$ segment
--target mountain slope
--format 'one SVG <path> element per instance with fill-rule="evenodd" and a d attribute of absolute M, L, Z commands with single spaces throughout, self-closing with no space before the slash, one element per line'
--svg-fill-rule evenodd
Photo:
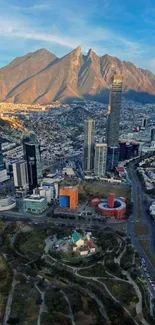
<path fill-rule="evenodd" d="M 48 104 L 55 100 L 58 100 L 62 102 L 77 98 L 90 98 L 103 101 L 108 98 L 108 91 L 113 73 L 113 65 L 118 73 L 122 73 L 124 78 L 124 94 L 134 99 L 140 98 L 143 101 L 151 101 L 155 102 L 155 76 L 150 71 L 137 68 L 134 64 L 125 61 L 121 61 L 117 58 L 107 55 L 100 57 L 90 49 L 87 55 L 83 55 L 80 47 L 77 48 L 60 59 L 45 49 L 41 49 L 37 51 L 15 59 L 8 65 L 0 69 L 0 101 L 20 103 L 33 103 L 38 102 L 44 104 Z"/>

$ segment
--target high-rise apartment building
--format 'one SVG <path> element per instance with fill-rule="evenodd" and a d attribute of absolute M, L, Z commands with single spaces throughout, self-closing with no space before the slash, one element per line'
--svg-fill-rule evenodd
<path fill-rule="evenodd" d="M 97 143 L 95 146 L 95 152 L 94 167 L 94 171 L 96 176 L 100 177 L 104 177 L 106 172 L 107 155 L 107 144 L 103 143 Z"/>
<path fill-rule="evenodd" d="M 123 81 L 123 76 L 118 74 L 114 74 L 112 84 L 110 90 L 110 96 L 108 113 L 107 126 L 107 143 L 108 147 L 107 160 L 107 170 L 112 170 L 118 165 L 119 157 L 119 128 L 120 120 L 121 100 Z"/>
<path fill-rule="evenodd" d="M 29 189 L 31 193 L 35 187 L 36 188 L 38 184 L 38 179 L 42 178 L 42 168 L 41 157 L 40 146 L 37 137 L 34 132 L 30 132 L 23 135 L 23 147 L 24 159 L 26 160 L 27 164 L 28 173 Z"/>
<path fill-rule="evenodd" d="M 87 120 L 85 121 L 84 136 L 84 171 L 88 172 L 93 171 L 94 167 L 94 143 L 95 125 L 95 121 L 93 120 Z"/>
<path fill-rule="evenodd" d="M 19 161 L 12 164 L 13 168 L 13 173 L 14 183 L 15 187 L 20 188 L 26 188 L 28 185 L 28 176 L 27 165 L 26 161 L 22 160 L 24 161 Z"/>

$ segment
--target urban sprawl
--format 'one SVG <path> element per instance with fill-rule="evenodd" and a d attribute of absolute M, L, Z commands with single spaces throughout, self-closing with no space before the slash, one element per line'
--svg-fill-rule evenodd
<path fill-rule="evenodd" d="M 0 323 L 5 324 L 62 324 L 99 324 L 142 325 L 153 325 L 155 320 L 155 131 L 154 108 L 152 104 L 140 104 L 122 96 L 123 76 L 115 73 L 112 79 L 109 95 L 109 105 L 85 100 L 74 101 L 70 104 L 53 103 L 47 106 L 4 103 L 0 103 L 0 241 L 2 252 L 0 256 L 0 269 L 7 273 L 9 280 L 6 294 L 0 292 Z M 32 295 L 31 300 L 33 306 L 33 294 L 37 305 L 38 315 L 33 323 L 23 322 L 28 319 L 25 301 L 30 298 L 29 291 Z M 16 303 L 18 287 L 20 285 L 22 306 Z M 80 297 L 85 299 L 86 312 L 80 299 L 81 315 L 77 308 Z M 73 308 L 71 297 L 76 290 L 75 303 Z M 93 300 L 94 304 L 90 313 L 90 308 Z M 23 307 L 25 314 L 20 314 Z M 128 291 L 129 297 L 123 295 Z M 66 314 L 62 309 L 68 308 Z M 116 318 L 122 321 L 115 323 Z M 3 302 L 1 314 L 1 298 Z M 10 267 L 5 269 L 7 262 Z M 111 309 L 115 310 L 115 316 Z"/>

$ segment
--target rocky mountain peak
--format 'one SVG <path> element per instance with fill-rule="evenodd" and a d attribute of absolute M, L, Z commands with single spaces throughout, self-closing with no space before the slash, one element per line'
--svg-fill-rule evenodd
<path fill-rule="evenodd" d="M 83 56 L 81 46 L 78 47 L 60 59 L 44 48 L 15 59 L 9 64 L 7 66 L 0 69 L 0 101 L 24 103 L 33 103 L 38 102 L 44 104 L 49 104 L 53 101 L 58 100 L 63 102 L 69 99 L 80 98 L 91 98 L 94 100 L 107 101 L 107 96 L 109 87 L 114 67 L 117 73 L 123 73 L 124 94 L 135 100 L 146 102 L 155 102 L 155 75 L 146 70 L 138 68 L 130 62 L 121 61 L 117 58 L 107 54 L 100 57 L 90 48 L 87 54 Z"/>

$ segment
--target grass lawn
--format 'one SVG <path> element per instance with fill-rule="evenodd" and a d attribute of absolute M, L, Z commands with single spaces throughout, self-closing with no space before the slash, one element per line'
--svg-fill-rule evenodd
<path fill-rule="evenodd" d="M 150 244 L 149 240 L 139 240 L 139 243 L 147 256 L 149 259 L 154 268 L 155 268 L 155 259 L 151 253 L 150 248 Z"/>
<path fill-rule="evenodd" d="M 9 267 L 4 259 L 0 256 L 0 325 L 3 318 L 5 309 L 5 308 L 7 301 L 8 296 L 11 284 L 12 277 L 12 273 Z"/>
<path fill-rule="evenodd" d="M 125 223 L 121 224 L 116 224 L 116 229 L 121 231 L 125 233 L 127 232 L 127 224 Z"/>
<path fill-rule="evenodd" d="M 136 210 L 137 214 L 137 218 L 135 219 L 140 220 L 144 220 L 144 219 L 141 209 L 141 202 L 140 191 L 141 190 L 137 189 L 137 203 L 136 208 L 137 206 L 137 212 Z"/>
<path fill-rule="evenodd" d="M 105 182 L 94 181 L 90 183 L 88 182 L 84 182 L 80 185 L 79 190 L 80 193 L 84 193 L 88 199 L 91 195 L 92 197 L 94 196 L 107 197 L 108 193 L 111 192 L 115 193 L 117 198 L 118 197 L 122 196 L 129 197 L 131 192 L 130 186 L 122 184 L 113 184 Z"/>
<path fill-rule="evenodd" d="M 140 224 L 136 223 L 134 226 L 136 235 L 138 236 L 149 235 L 149 226 L 146 224 Z"/>

